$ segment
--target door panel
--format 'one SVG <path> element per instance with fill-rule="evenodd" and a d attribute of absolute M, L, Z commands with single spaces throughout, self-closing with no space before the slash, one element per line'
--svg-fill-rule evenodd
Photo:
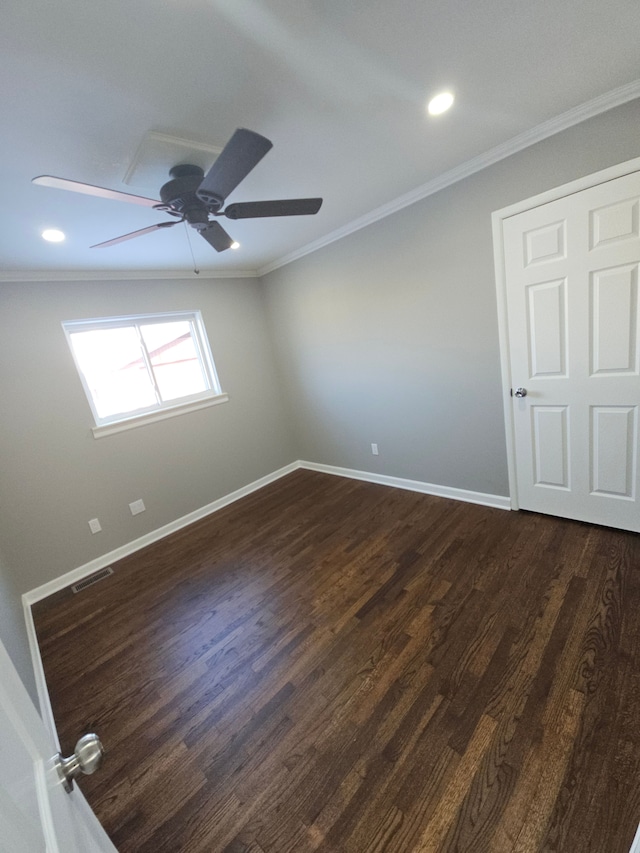
<path fill-rule="evenodd" d="M 529 366 L 529 375 L 533 377 L 565 377 L 567 360 L 566 301 L 566 283 L 564 279 L 527 286 L 528 308 L 528 330 L 530 355 Z"/>
<path fill-rule="evenodd" d="M 533 423 L 533 437 L 535 460 L 535 485 L 565 489 L 569 489 L 569 456 L 567 418 L 567 407 L 532 406 L 531 410 Z"/>
<path fill-rule="evenodd" d="M 638 265 L 633 264 L 594 272 L 591 277 L 592 363 L 592 374 L 617 373 L 633 373 L 637 375 L 639 366 L 637 339 L 638 315 L 637 289 L 638 275 Z"/>
<path fill-rule="evenodd" d="M 510 371 L 514 386 L 527 387 L 527 397 L 512 400 L 518 502 L 522 508 L 640 531 L 638 452 L 638 408 L 640 404 L 640 322 L 637 273 L 640 263 L 640 173 L 634 173 L 572 194 L 505 219 L 503 228 Z"/>
<path fill-rule="evenodd" d="M 56 750 L 3 645 L 0 642 L 0 853 L 79 853 L 118 853 L 77 788 L 70 795 L 65 792 L 52 760 Z"/>
<path fill-rule="evenodd" d="M 637 407 L 597 407 L 592 407 L 592 494 L 597 494 L 601 496 L 631 500 L 635 498 L 634 489 L 637 460 Z"/>
<path fill-rule="evenodd" d="M 590 227 L 590 248 L 596 248 L 616 243 L 628 239 L 638 238 L 639 232 L 638 199 L 633 197 L 598 209 L 591 210 L 589 219 Z"/>
<path fill-rule="evenodd" d="M 523 243 L 525 263 L 525 267 L 566 257 L 566 225 L 565 220 L 554 223 L 523 232 Z"/>

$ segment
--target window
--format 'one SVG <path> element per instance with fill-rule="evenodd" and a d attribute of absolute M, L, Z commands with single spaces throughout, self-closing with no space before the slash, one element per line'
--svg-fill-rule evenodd
<path fill-rule="evenodd" d="M 160 314 L 64 322 L 63 326 L 96 422 L 93 435 L 98 436 L 228 400 L 227 395 L 221 392 L 200 312 L 192 311 L 172 314 Z"/>

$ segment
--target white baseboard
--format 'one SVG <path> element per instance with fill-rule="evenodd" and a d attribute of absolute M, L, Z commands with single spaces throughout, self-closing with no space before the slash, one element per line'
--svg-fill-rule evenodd
<path fill-rule="evenodd" d="M 507 510 L 511 509 L 510 498 L 506 497 L 433 484 L 305 461 L 297 461 L 246 486 L 124 546 L 27 593 L 22 596 L 26 626 L 42 719 L 51 736 L 53 748 L 60 750 L 59 742 L 46 681 L 31 608 L 33 603 L 80 580 L 87 575 L 212 513 L 300 468 L 452 499 Z M 640 853 L 640 825 L 631 846 L 630 853 Z M 85 800 L 86 810 L 91 811 Z"/>
<path fill-rule="evenodd" d="M 148 533 L 141 537 L 68 572 L 22 595 L 25 608 L 78 582 L 93 573 L 215 512 L 300 468 L 417 492 L 507 510 L 511 508 L 510 498 L 369 472 L 298 460 L 176 520 Z"/>
<path fill-rule="evenodd" d="M 299 462 L 294 462 L 176 520 L 148 533 L 141 537 L 66 573 L 42 585 L 23 594 L 22 598 L 25 605 L 31 605 L 83 579 L 89 575 L 211 514 L 275 481 L 301 467 Z"/>
<path fill-rule="evenodd" d="M 68 572 L 61 576 L 22 595 L 25 623 L 41 715 L 44 724 L 51 737 L 52 747 L 59 751 L 60 747 L 39 647 L 32 610 L 33 604 L 81 580 L 92 573 L 209 515 L 294 471 L 301 467 L 299 462 L 294 462 L 205 506 L 106 554 Z"/>
<path fill-rule="evenodd" d="M 297 467 L 349 478 L 417 492 L 425 494 L 507 510 L 511 510 L 511 501 L 509 497 L 483 493 L 407 479 L 327 465 L 305 461 L 300 461 Z"/>
<path fill-rule="evenodd" d="M 299 460 L 288 465 L 162 527 L 66 573 L 59 577 L 26 593 L 22 597 L 25 621 L 42 719 L 51 736 L 52 743 L 56 749 L 60 748 L 39 648 L 32 611 L 33 604 L 81 580 L 85 577 L 215 512 L 300 468 L 413 491 L 502 509 L 510 509 L 510 498 L 426 483 L 418 481 Z M 640 853 L 640 831 L 634 843 L 633 853 Z"/>
<path fill-rule="evenodd" d="M 91 574 L 215 512 L 300 468 L 456 500 L 502 509 L 510 509 L 510 499 L 505 497 L 351 469 L 298 460 L 164 526 L 68 572 L 55 579 L 22 595 L 25 620 L 42 718 L 51 733 L 53 741 L 57 743 L 57 736 L 31 609 L 33 604 L 81 580 Z M 640 847 L 632 852 L 640 853 Z"/>

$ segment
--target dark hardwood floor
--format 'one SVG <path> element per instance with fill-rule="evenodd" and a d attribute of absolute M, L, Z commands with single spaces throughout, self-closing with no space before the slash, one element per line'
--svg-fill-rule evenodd
<path fill-rule="evenodd" d="M 107 749 L 104 768 L 80 784 L 119 851 L 211 853 L 377 853 L 397 851 L 628 853 L 640 816 L 640 536 L 527 513 L 511 513 L 300 470 L 204 520 L 114 565 L 115 575 L 75 596 L 65 592 L 35 606 L 35 618 L 54 710 L 64 750 L 70 753 L 80 733 L 98 731 Z"/>

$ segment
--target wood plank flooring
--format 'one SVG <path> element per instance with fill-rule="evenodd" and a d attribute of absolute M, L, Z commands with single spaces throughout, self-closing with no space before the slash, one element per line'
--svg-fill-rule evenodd
<path fill-rule="evenodd" d="M 77 595 L 63 592 L 36 606 L 34 614 L 63 751 L 70 753 L 79 734 L 98 731 L 108 750 L 103 768 L 80 785 L 121 853 L 308 853 L 398 853 L 404 851 L 628 853 L 640 816 L 640 536 L 529 513 L 511 513 L 306 471 L 299 471 L 113 566 L 116 574 Z"/>

